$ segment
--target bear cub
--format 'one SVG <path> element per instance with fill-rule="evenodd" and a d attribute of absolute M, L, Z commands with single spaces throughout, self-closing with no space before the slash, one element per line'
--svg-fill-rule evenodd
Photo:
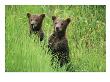
<path fill-rule="evenodd" d="M 42 29 L 42 23 L 45 16 L 45 14 L 36 15 L 32 15 L 29 13 L 27 13 L 27 16 L 29 20 L 29 27 L 30 35 L 33 33 L 38 34 L 38 36 L 40 39 L 40 41 L 42 41 L 44 37 L 44 33 Z"/>
<path fill-rule="evenodd" d="M 52 53 L 52 62 L 54 58 L 57 57 L 61 67 L 65 64 L 67 64 L 69 61 L 69 51 L 68 42 L 66 36 L 66 31 L 67 27 L 71 20 L 70 19 L 70 18 L 65 19 L 67 20 L 62 20 L 56 17 L 57 16 L 52 16 L 52 18 L 54 26 L 54 30 L 53 34 L 49 37 L 48 45 L 49 49 Z"/>

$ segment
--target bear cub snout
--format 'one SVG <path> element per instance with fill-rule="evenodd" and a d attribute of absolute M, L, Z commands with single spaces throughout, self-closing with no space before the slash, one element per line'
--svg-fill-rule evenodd
<path fill-rule="evenodd" d="M 27 15 L 29 22 L 29 27 L 30 35 L 33 33 L 37 34 L 35 33 L 37 33 L 40 39 L 40 41 L 42 41 L 44 37 L 44 33 L 42 29 L 42 25 L 45 15 L 46 14 L 34 15 L 33 15 L 29 13 L 27 13 Z"/>

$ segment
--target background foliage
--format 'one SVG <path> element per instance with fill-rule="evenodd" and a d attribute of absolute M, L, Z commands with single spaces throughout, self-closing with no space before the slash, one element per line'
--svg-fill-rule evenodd
<path fill-rule="evenodd" d="M 67 29 L 67 33 L 66 34 L 68 39 L 69 45 L 72 68 L 70 71 L 77 71 L 75 72 L 87 71 L 91 72 L 92 71 L 102 72 L 106 71 L 106 45 L 105 47 L 106 41 L 106 6 L 99 6 L 101 5 L 95 6 L 88 6 L 90 5 L 82 6 L 77 6 L 67 5 L 53 6 L 55 5 L 49 6 L 44 6 L 46 5 L 38 6 L 31 6 L 33 5 L 28 6 L 18 5 L 19 6 L 11 5 L 6 5 L 5 12 L 5 46 L 5 70 L 8 71 L 23 71 L 27 72 L 31 71 L 38 72 L 47 72 L 58 71 L 62 72 L 65 71 L 66 66 L 65 66 L 61 68 L 57 67 L 58 68 L 53 68 L 51 65 L 51 54 L 47 53 L 48 49 L 47 47 L 48 39 L 51 34 L 53 31 L 53 26 L 51 17 L 54 15 L 59 17 L 65 19 L 69 17 L 71 18 L 71 22 L 68 27 Z M 43 29 L 45 33 L 45 38 L 43 42 L 39 42 L 38 37 L 34 35 L 30 38 L 29 35 L 29 27 L 28 20 L 26 14 L 29 12 L 33 14 L 40 14 L 45 12 L 46 16 L 43 23 Z"/>

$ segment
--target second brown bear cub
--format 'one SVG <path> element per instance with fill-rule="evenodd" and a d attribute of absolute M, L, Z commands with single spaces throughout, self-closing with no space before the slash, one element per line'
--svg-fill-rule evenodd
<path fill-rule="evenodd" d="M 27 16 L 29 20 L 29 23 L 30 27 L 29 28 L 30 34 L 31 36 L 32 32 L 36 34 L 37 33 L 40 39 L 40 41 L 42 41 L 44 37 L 44 33 L 42 29 L 42 23 L 45 16 L 45 14 L 36 15 L 32 15 L 29 13 L 27 13 Z"/>
<path fill-rule="evenodd" d="M 53 57 L 53 58 L 57 56 L 59 62 L 61 67 L 65 64 L 68 63 L 69 59 L 69 50 L 68 43 L 65 33 L 66 35 L 66 30 L 68 25 L 70 22 L 70 18 L 68 18 L 65 20 L 58 19 L 56 16 L 52 16 L 52 18 L 54 25 L 54 31 L 52 35 L 50 36 L 48 44 L 49 49 L 52 51 Z"/>

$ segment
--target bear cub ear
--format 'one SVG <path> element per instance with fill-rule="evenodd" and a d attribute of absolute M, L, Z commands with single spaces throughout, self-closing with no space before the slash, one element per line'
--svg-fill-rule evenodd
<path fill-rule="evenodd" d="M 66 19 L 67 23 L 70 23 L 71 19 L 69 18 Z"/>
<path fill-rule="evenodd" d="M 27 13 L 27 14 L 28 19 L 31 15 L 30 13 Z"/>
<path fill-rule="evenodd" d="M 56 16 L 52 16 L 52 20 L 54 21 L 57 17 Z"/>
<path fill-rule="evenodd" d="M 45 17 L 45 14 L 43 14 L 39 15 L 43 18 Z"/>

